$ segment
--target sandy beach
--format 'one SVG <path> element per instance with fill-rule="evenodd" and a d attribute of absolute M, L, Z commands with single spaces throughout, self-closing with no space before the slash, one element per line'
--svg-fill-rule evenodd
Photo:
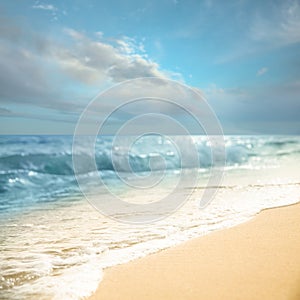
<path fill-rule="evenodd" d="M 215 232 L 203 237 L 189 241 L 183 244 L 137 260 L 105 270 L 103 279 L 96 292 L 89 300 L 104 299 L 252 299 L 284 299 L 295 300 L 300 299 L 300 203 L 293 205 L 265 210 L 251 220 L 235 227 Z"/>

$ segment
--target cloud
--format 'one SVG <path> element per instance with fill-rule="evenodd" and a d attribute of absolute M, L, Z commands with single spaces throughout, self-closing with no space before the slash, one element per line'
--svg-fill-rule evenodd
<path fill-rule="evenodd" d="M 0 92 L 1 102 L 5 99 L 16 100 L 19 98 L 27 99 L 39 97 L 42 97 L 48 89 L 48 85 L 44 75 L 43 68 L 39 64 L 36 56 L 22 48 L 18 49 L 8 45 L 4 46 L 0 47 L 0 65 L 1 69 L 0 78 Z"/>
<path fill-rule="evenodd" d="M 263 43 L 269 45 L 273 47 L 281 47 L 300 42 L 300 6 L 298 1 L 294 0 L 290 1 L 284 1 L 280 6 L 278 3 L 274 3 L 271 7 L 271 12 L 269 17 L 267 18 L 264 16 L 258 14 L 255 19 L 250 31 L 250 35 L 253 41 Z"/>
<path fill-rule="evenodd" d="M 257 76 L 261 76 L 268 72 L 268 68 L 266 67 L 262 67 L 264 68 L 259 69 L 256 74 Z"/>
<path fill-rule="evenodd" d="M 57 7 L 52 4 L 44 4 L 38 2 L 40 1 L 36 1 L 36 3 L 32 6 L 32 9 L 47 12 L 50 14 L 51 18 L 50 20 L 53 22 L 54 21 L 58 21 L 59 17 L 62 17 L 67 15 L 67 12 L 64 10 L 60 11 Z"/>
<path fill-rule="evenodd" d="M 13 105 L 25 105 L 44 108 L 51 109 L 52 113 L 59 112 L 78 112 L 84 107 L 83 102 L 78 101 L 79 96 L 72 92 L 64 93 L 66 81 L 61 83 L 62 76 L 55 60 L 49 53 L 50 49 L 56 45 L 50 39 L 37 35 L 26 28 L 1 19 L 0 22 L 5 24 L 5 26 L 0 26 L 1 30 L 0 47 L 0 66 L 1 70 L 0 77 L 0 104 L 4 104 L 8 108 Z"/>
<path fill-rule="evenodd" d="M 0 115 L 3 116 L 7 116 L 11 114 L 11 111 L 5 108 L 0 107 Z"/>
<path fill-rule="evenodd" d="M 271 51 L 275 49 L 286 47 L 295 44 L 300 43 L 300 6 L 299 1 L 295 0 L 279 1 L 269 1 L 265 0 L 265 5 L 260 6 L 256 9 L 247 11 L 247 15 L 244 14 L 246 2 L 242 5 L 240 7 L 236 15 L 244 15 L 243 20 L 236 20 L 241 24 L 247 24 L 247 26 L 241 26 L 241 32 L 237 31 L 238 36 L 230 45 L 229 49 L 216 58 L 215 63 L 220 64 L 231 62 L 237 59 L 244 58 L 258 54 Z"/>
<path fill-rule="evenodd" d="M 102 39 L 104 34 L 102 31 L 98 31 L 96 33 L 95 31 L 95 35 L 99 38 Z"/>
<path fill-rule="evenodd" d="M 286 83 L 264 85 L 255 89 L 251 87 L 237 88 L 239 87 L 223 88 L 213 84 L 203 89 L 205 95 L 221 121 L 226 133 L 266 133 L 299 134 L 298 127 L 293 125 L 300 123 L 300 104 L 299 100 L 300 86 L 300 82 L 296 80 Z"/>
<path fill-rule="evenodd" d="M 75 40 L 80 40 L 84 38 L 84 34 L 81 33 L 71 28 L 63 28 L 63 32 L 67 35 L 68 35 L 74 39 Z"/>
<path fill-rule="evenodd" d="M 12 110 L 0 107 L 0 117 L 14 119 L 18 119 L 23 118 L 21 119 L 36 120 L 46 121 L 44 120 L 50 121 L 74 124 L 75 119 L 74 116 L 70 116 L 66 117 L 66 116 L 62 114 L 60 115 L 51 115 L 47 114 L 47 111 L 43 113 L 38 114 L 34 113 L 28 112 L 24 108 L 22 111 L 22 107 L 19 107 L 18 110 Z M 1 133 L 5 132 L 5 128 L 1 128 L 0 131 Z"/>
<path fill-rule="evenodd" d="M 165 78 L 171 74 L 160 69 L 159 65 L 146 57 L 141 43 L 137 43 L 134 39 L 127 37 L 120 39 L 113 39 L 110 43 L 104 40 L 94 40 L 77 31 L 68 28 L 63 31 L 72 38 L 71 42 L 72 46 L 67 48 L 52 48 L 52 55 L 60 65 L 63 71 L 67 73 L 70 77 L 83 83 L 93 85 L 105 80 L 109 80 L 115 83 L 125 80 L 141 77 L 158 77 Z"/>
<path fill-rule="evenodd" d="M 146 55 L 141 43 L 127 37 L 116 39 L 106 39 L 102 36 L 92 39 L 85 34 L 70 28 L 65 28 L 62 32 L 64 39 L 58 40 L 38 34 L 25 27 L 7 20 L 0 20 L 6 26 L 1 26 L 0 49 L 0 67 L 2 71 L 0 75 L 0 103 L 8 109 L 17 106 L 33 112 L 25 116 L 29 118 L 40 119 L 38 115 L 34 116 L 36 108 L 48 109 L 49 118 L 61 119 L 61 113 L 67 115 L 78 115 L 99 90 L 125 80 L 141 77 L 158 77 L 162 78 L 179 77 L 180 74 L 162 70 L 158 64 L 150 60 Z M 23 115 L 14 113 L 10 116 L 21 117 Z M 2 115 L 9 112 L 1 110 Z M 147 87 L 144 92 L 147 93 Z"/>
<path fill-rule="evenodd" d="M 145 55 L 145 51 L 143 43 L 137 43 L 135 39 L 127 36 L 125 36 L 121 39 L 116 39 L 115 42 L 122 53 L 129 55 L 136 54 L 144 55 L 144 57 L 147 57 L 147 55 Z"/>
<path fill-rule="evenodd" d="M 33 5 L 32 8 L 35 9 L 43 10 L 52 11 L 56 11 L 58 10 L 54 5 L 50 4 L 35 4 L 37 5 Z"/>

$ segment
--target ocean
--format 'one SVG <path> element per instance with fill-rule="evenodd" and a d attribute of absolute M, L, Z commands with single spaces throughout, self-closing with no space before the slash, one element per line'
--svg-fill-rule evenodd
<path fill-rule="evenodd" d="M 262 210 L 298 202 L 300 193 L 300 136 L 225 136 L 226 164 L 223 178 L 212 201 L 203 208 L 199 207 L 199 202 L 205 190 L 216 187 L 209 186 L 209 175 L 213 166 L 209 141 L 204 136 L 193 136 L 192 140 L 198 152 L 199 162 L 194 161 L 182 163 L 179 155 L 168 139 L 161 136 L 150 135 L 141 139 L 133 145 L 129 153 L 120 147 L 113 147 L 113 136 L 99 136 L 96 141 L 95 156 L 96 174 L 86 166 L 75 177 L 72 156 L 73 136 L 0 136 L 0 223 L 1 229 L 0 250 L 1 254 L 0 275 L 0 299 L 81 299 L 91 294 L 97 287 L 101 280 L 105 268 L 141 257 L 178 244 L 195 237 L 203 236 L 213 231 L 230 227 L 249 220 Z M 122 221 L 114 216 L 106 217 L 93 201 L 89 201 L 83 196 L 83 192 L 90 191 L 100 204 L 105 201 L 104 184 L 115 194 L 131 203 L 152 202 L 174 191 L 174 185 L 182 169 L 188 174 L 197 174 L 197 185 L 186 185 L 171 196 L 175 199 L 184 192 L 189 197 L 169 215 L 163 215 L 157 222 L 133 224 L 125 221 L 135 212 L 129 211 Z M 126 180 L 136 183 L 145 181 L 150 175 L 159 178 L 164 177 L 156 189 L 126 185 Z M 184 136 L 176 136 L 175 140 L 183 145 L 186 141 Z M 78 178 L 85 185 L 84 190 L 78 184 Z M 102 184 L 94 180 L 97 176 L 101 177 Z M 112 159 L 112 150 L 117 154 L 115 160 Z M 123 143 L 127 143 L 126 136 Z"/>

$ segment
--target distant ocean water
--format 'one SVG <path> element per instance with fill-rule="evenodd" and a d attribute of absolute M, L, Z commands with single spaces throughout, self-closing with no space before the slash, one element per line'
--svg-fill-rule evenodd
<path fill-rule="evenodd" d="M 182 168 L 197 169 L 200 175 L 199 183 L 190 200 L 174 214 L 154 224 L 137 226 L 119 223 L 103 216 L 88 204 L 82 195 L 74 175 L 72 160 L 72 136 L 0 136 L 0 222 L 1 230 L 0 249 L 1 255 L 0 278 L 0 299 L 80 299 L 90 294 L 97 286 L 101 279 L 103 268 L 131 260 L 218 229 L 229 227 L 247 220 L 263 209 L 298 202 L 300 193 L 300 175 L 298 170 L 300 161 L 300 136 L 225 136 L 226 158 L 225 177 L 215 198 L 209 206 L 201 211 L 197 205 L 202 194 L 212 163 L 210 149 L 207 139 L 201 136 L 193 136 L 201 162 L 196 165 L 192 162 L 184 166 L 180 165 L 180 158 L 169 142 L 160 136 L 149 136 L 142 139 L 133 147 L 129 155 L 130 171 L 125 161 L 128 153 L 121 148 L 113 150 L 118 152 L 118 164 L 112 163 L 111 154 L 113 136 L 98 137 L 95 148 L 97 169 L 108 183 L 115 186 L 119 179 L 116 172 L 144 174 L 151 171 L 160 172 L 166 168 L 168 177 L 174 175 Z M 138 190 L 127 197 L 138 199 L 146 196 L 142 191 Z M 165 158 L 150 165 L 150 159 L 157 156 Z M 88 178 L 90 170 L 86 169 L 79 175 Z M 176 137 L 178 141 L 184 142 L 184 137 Z"/>

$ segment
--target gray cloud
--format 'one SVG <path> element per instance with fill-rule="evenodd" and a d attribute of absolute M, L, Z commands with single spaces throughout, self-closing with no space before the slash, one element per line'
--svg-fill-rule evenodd
<path fill-rule="evenodd" d="M 83 107 L 83 103 L 68 100 L 67 98 L 60 95 L 62 87 L 58 85 L 54 85 L 51 81 L 51 76 L 53 76 L 47 68 L 42 65 L 40 56 L 23 48 L 19 48 L 9 45 L 0 45 L 0 66 L 1 70 L 0 77 L 0 102 L 6 105 L 15 104 L 22 105 L 26 104 L 54 110 L 60 112 L 81 111 Z M 50 78 L 48 77 L 50 73 Z"/>
<path fill-rule="evenodd" d="M 300 104 L 299 99 L 300 89 L 300 85 L 297 80 L 292 82 L 274 85 L 262 86 L 254 90 L 250 88 L 241 88 L 224 89 L 213 85 L 204 90 L 208 98 L 210 103 L 223 124 L 227 133 L 241 133 L 245 132 L 252 133 L 272 133 L 299 134 L 299 129 L 295 124 L 300 122 Z"/>
<path fill-rule="evenodd" d="M 1 100 L 6 99 L 17 101 L 21 98 L 24 99 L 30 99 L 45 96 L 45 90 L 47 91 L 49 87 L 45 75 L 45 71 L 39 64 L 36 57 L 24 49 L 17 49 L 13 47 L 1 45 L 0 50 L 0 65 L 1 69 L 0 78 L 0 94 Z"/>
<path fill-rule="evenodd" d="M 12 112 L 9 110 L 5 108 L 0 107 L 0 115 L 5 116 L 10 115 Z"/>
<path fill-rule="evenodd" d="M 92 40 L 81 33 L 70 29 L 64 29 L 65 34 L 70 38 L 63 45 L 55 40 L 35 34 L 27 28 L 4 18 L 0 18 L 1 25 L 0 30 L 1 34 L 0 41 L 0 65 L 1 69 L 0 80 L 0 103 L 7 105 L 14 104 L 28 104 L 67 113 L 80 113 L 94 94 L 93 90 L 119 82 L 123 80 L 139 77 L 151 76 L 164 77 L 165 75 L 159 68 L 157 64 L 145 58 L 143 54 L 136 53 L 141 45 L 135 47 L 134 40 L 127 38 L 123 40 L 114 40 L 110 43 L 106 41 Z M 87 94 L 83 95 L 74 90 L 79 82 Z"/>

